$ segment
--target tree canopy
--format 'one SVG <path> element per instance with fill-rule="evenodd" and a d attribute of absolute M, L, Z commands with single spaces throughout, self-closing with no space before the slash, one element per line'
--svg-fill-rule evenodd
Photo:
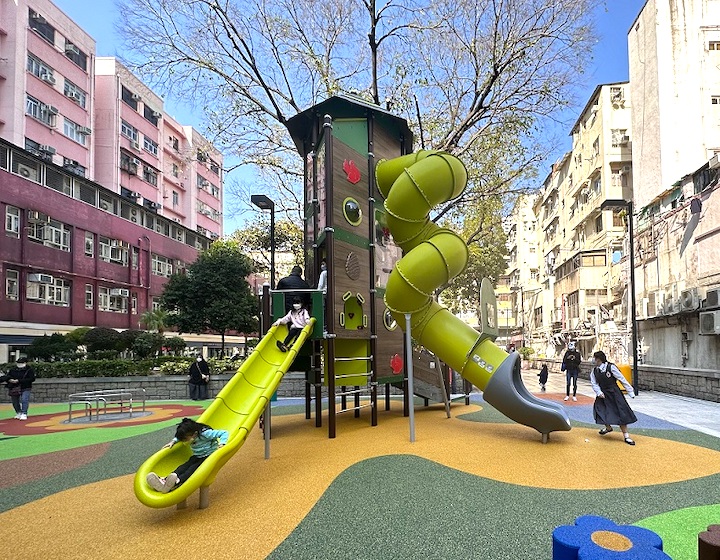
<path fill-rule="evenodd" d="M 223 352 L 225 334 L 232 330 L 244 333 L 252 333 L 257 331 L 257 301 L 252 294 L 246 278 L 253 270 L 252 263 L 236 241 L 215 241 L 207 251 L 201 252 L 197 260 L 188 266 L 185 274 L 174 274 L 168 281 L 160 299 L 162 308 L 169 312 L 169 323 L 177 326 L 179 332 L 201 333 L 211 331 L 221 334 Z"/>

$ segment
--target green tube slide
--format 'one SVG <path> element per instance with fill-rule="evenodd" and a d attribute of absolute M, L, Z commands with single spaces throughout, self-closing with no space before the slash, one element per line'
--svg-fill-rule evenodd
<path fill-rule="evenodd" d="M 437 288 L 448 283 L 466 268 L 469 256 L 467 247 L 463 239 L 450 230 L 440 227 L 428 218 L 433 207 L 460 196 L 467 184 L 467 172 L 460 160 L 448 154 L 434 151 L 420 151 L 412 154 L 378 162 L 376 169 L 377 186 L 385 200 L 388 226 L 395 241 L 403 251 L 403 257 L 396 264 L 386 286 L 385 303 L 400 326 L 405 327 L 405 314 L 411 314 L 411 332 L 413 337 L 482 391 L 485 400 L 512 420 L 536 429 L 545 437 L 551 432 L 571 430 L 569 420 L 562 405 L 537 398 L 527 390 L 521 380 L 519 356 L 515 353 L 509 355 L 497 346 L 491 333 L 497 333 L 497 315 L 494 292 L 488 279 L 482 281 L 483 300 L 481 313 L 485 329 L 480 332 L 456 317 L 434 300 L 432 295 Z"/>
<path fill-rule="evenodd" d="M 161 449 L 146 460 L 137 471 L 134 480 L 135 496 L 145 505 L 156 508 L 168 507 L 182 502 L 196 490 L 211 485 L 219 470 L 243 445 L 248 434 L 257 423 L 284 375 L 291 366 L 299 350 L 314 328 L 315 319 L 311 318 L 310 322 L 301 332 L 293 346 L 285 354 L 279 350 L 276 343 L 283 340 L 287 332 L 286 326 L 272 327 L 251 354 L 241 365 L 237 372 L 222 389 L 198 420 L 214 429 L 223 429 L 231 433 L 227 444 L 208 457 L 186 482 L 168 493 L 161 493 L 151 489 L 145 480 L 151 471 L 164 478 L 192 455 L 188 445 L 178 444 L 168 449 Z"/>

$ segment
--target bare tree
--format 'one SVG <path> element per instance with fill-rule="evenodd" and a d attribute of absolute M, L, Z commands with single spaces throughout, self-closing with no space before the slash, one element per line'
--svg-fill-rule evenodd
<path fill-rule="evenodd" d="M 126 62 L 162 91 L 189 99 L 207 115 L 207 131 L 214 142 L 237 155 L 242 163 L 255 166 L 264 185 L 276 189 L 286 214 L 301 208 L 301 163 L 284 126 L 291 116 L 331 94 L 355 92 L 406 117 L 422 135 L 426 147 L 441 149 L 460 155 L 468 164 L 471 182 L 465 196 L 441 209 L 436 218 L 448 218 L 451 211 L 512 190 L 517 181 L 526 177 L 549 148 L 536 143 L 538 125 L 569 103 L 574 80 L 582 70 L 593 40 L 588 21 L 594 4 L 587 0 L 443 0 L 402 3 L 391 0 L 329 0 L 321 2 L 297 2 L 289 0 L 118 0 L 124 17 L 121 26 L 132 59 Z M 245 187 L 238 186 L 235 194 L 245 196 Z"/>

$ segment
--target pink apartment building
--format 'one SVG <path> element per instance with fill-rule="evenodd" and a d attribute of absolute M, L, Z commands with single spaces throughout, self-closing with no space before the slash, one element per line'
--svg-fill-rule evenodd
<path fill-rule="evenodd" d="M 38 335 L 69 331 L 79 326 L 138 327 L 140 314 L 156 305 L 168 276 L 184 267 L 222 233 L 222 157 L 200 134 L 164 115 L 162 100 L 113 58 L 95 58 L 95 42 L 47 0 L 0 3 L 0 212 L 5 222 L 0 234 L 0 363 L 7 361 Z"/>

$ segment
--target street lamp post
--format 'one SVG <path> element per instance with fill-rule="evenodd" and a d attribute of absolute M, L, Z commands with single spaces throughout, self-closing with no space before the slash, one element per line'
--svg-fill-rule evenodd
<path fill-rule="evenodd" d="M 632 383 L 636 394 L 639 394 L 638 377 L 638 330 L 636 312 L 635 268 L 634 247 L 633 200 L 610 199 L 604 201 L 601 205 L 601 210 L 623 208 L 627 210 L 628 218 L 629 251 L 630 281 L 630 318 L 632 326 L 632 350 L 633 358 Z"/>
<path fill-rule="evenodd" d="M 271 219 L 270 226 L 270 244 L 271 260 L 270 283 L 271 289 L 275 289 L 275 218 L 274 203 L 270 198 L 265 195 L 251 195 L 251 203 L 262 210 L 270 210 L 270 215 Z"/>

